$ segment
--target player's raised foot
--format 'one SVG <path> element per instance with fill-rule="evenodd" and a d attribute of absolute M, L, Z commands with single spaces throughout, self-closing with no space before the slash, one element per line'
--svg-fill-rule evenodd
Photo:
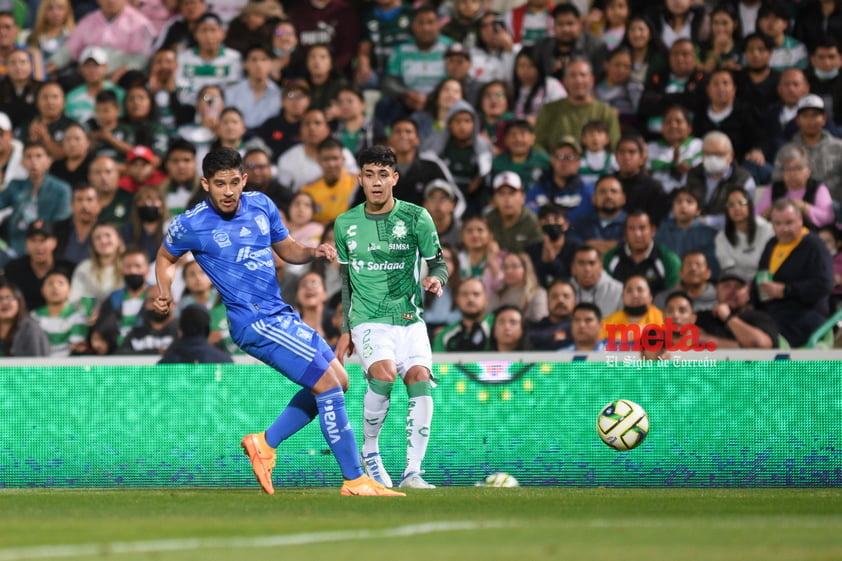
<path fill-rule="evenodd" d="M 365 474 L 354 480 L 345 480 L 341 489 L 341 494 L 348 496 L 405 496 L 405 493 L 394 491 L 385 487 Z"/>
<path fill-rule="evenodd" d="M 254 472 L 264 491 L 268 494 L 274 494 L 274 490 L 271 473 L 276 463 L 276 455 L 274 449 L 269 446 L 266 441 L 263 433 L 255 433 L 247 435 L 242 439 L 241 444 L 245 454 L 249 457 Z"/>
<path fill-rule="evenodd" d="M 435 489 L 436 487 L 423 479 L 421 475 L 422 472 L 413 471 L 404 475 L 399 485 L 400 488 L 429 489 Z"/>
<path fill-rule="evenodd" d="M 361 455 L 361 462 L 367 475 L 378 483 L 387 488 L 392 488 L 393 484 L 391 479 L 384 467 L 381 455 L 376 452 L 365 455 Z"/>

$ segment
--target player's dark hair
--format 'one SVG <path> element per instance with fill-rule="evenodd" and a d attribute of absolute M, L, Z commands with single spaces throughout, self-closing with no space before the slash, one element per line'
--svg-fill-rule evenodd
<path fill-rule="evenodd" d="M 243 161 L 238 151 L 232 148 L 226 147 L 220 147 L 212 150 L 205 156 L 202 162 L 202 169 L 204 177 L 209 180 L 219 171 L 230 170 L 238 170 L 242 175 L 244 172 Z"/>
<path fill-rule="evenodd" d="M 389 147 L 380 145 L 375 145 L 370 147 L 363 149 L 358 156 L 358 167 L 362 170 L 365 165 L 377 165 L 386 167 L 390 167 L 394 170 L 397 165 L 397 160 L 395 154 Z"/>
<path fill-rule="evenodd" d="M 582 302 L 575 305 L 572 311 L 571 318 L 578 310 L 584 310 L 593 312 L 596 316 L 599 321 L 603 320 L 602 319 L 602 313 L 600 308 L 596 304 L 589 302 Z"/>

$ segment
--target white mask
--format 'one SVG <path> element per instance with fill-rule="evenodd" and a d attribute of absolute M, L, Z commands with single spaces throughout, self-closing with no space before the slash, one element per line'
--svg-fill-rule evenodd
<path fill-rule="evenodd" d="M 828 71 L 822 71 L 815 67 L 814 72 L 817 78 L 823 81 L 831 80 L 835 78 L 839 73 L 839 68 Z"/>
<path fill-rule="evenodd" d="M 703 156 L 703 166 L 706 173 L 710 175 L 720 175 L 724 173 L 728 167 L 728 162 L 726 158 L 721 156 Z"/>

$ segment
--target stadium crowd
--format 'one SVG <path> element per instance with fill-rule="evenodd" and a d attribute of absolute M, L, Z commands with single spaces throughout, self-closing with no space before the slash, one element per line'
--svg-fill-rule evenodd
<path fill-rule="evenodd" d="M 451 278 L 440 299 L 428 295 L 425 317 L 434 351 L 603 350 L 612 324 L 691 323 L 721 348 L 801 347 L 837 308 L 842 294 L 842 55 L 842 3 L 835 0 L 776 1 L 600 0 L 552 4 L 547 0 L 450 0 L 412 4 L 396 0 L 13 0 L 0 15 L 0 267 L 0 356 L 67 356 L 73 354 L 149 354 L 211 361 L 239 351 L 229 337 L 224 307 L 208 277 L 188 257 L 180 263 L 177 310 L 164 316 L 155 312 L 154 258 L 170 218 L 202 200 L 201 159 L 214 146 L 229 146 L 243 153 L 249 189 L 265 192 L 280 209 L 293 238 L 309 246 L 332 241 L 335 217 L 362 201 L 355 153 L 374 144 L 387 144 L 397 156 L 400 177 L 394 196 L 427 208 L 438 230 Z M 336 342 L 342 322 L 341 282 L 337 264 L 288 265 L 275 258 L 284 297 L 330 342 Z"/>

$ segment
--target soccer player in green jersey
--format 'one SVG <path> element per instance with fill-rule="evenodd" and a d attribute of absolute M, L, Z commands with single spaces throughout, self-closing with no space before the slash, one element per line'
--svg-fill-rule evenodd
<path fill-rule="evenodd" d="M 393 482 L 384 468 L 377 439 L 389 409 L 391 392 L 398 375 L 402 378 L 409 396 L 406 425 L 407 462 L 399 487 L 424 489 L 435 488 L 422 478 L 421 464 L 426 453 L 433 410 L 431 390 L 434 385 L 431 373 L 432 353 L 423 318 L 423 290 L 440 296 L 448 275 L 435 226 L 426 208 L 393 198 L 393 190 L 398 180 L 396 155 L 387 147 L 373 146 L 362 151 L 358 157 L 359 179 L 367 201 L 338 216 L 335 225 L 335 239 L 343 281 L 343 332 L 337 344 L 336 356 L 341 360 L 357 348 L 369 383 L 364 399 L 364 441 L 362 449 L 362 463 L 368 475 L 388 488 Z M 429 274 L 421 280 L 421 258 L 427 262 Z"/>

